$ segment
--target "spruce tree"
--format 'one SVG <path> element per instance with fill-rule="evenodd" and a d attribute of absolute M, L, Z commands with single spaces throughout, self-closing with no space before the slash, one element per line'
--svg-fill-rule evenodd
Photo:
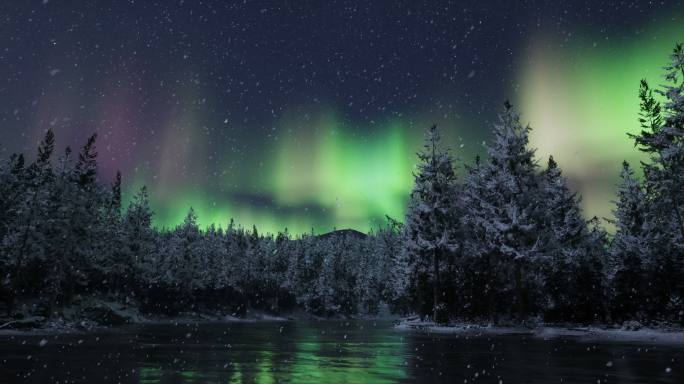
<path fill-rule="evenodd" d="M 97 160 L 96 162 L 97 154 L 95 144 L 97 138 L 97 134 L 93 134 L 89 138 L 79 154 L 75 170 L 78 183 L 83 187 L 91 186 L 95 181 L 97 173 Z"/>
<path fill-rule="evenodd" d="M 118 171 L 109 191 L 101 190 L 101 203 L 95 207 L 97 219 L 93 229 L 93 246 L 97 252 L 93 255 L 96 273 L 102 275 L 96 277 L 94 282 L 95 286 L 103 285 L 103 289 L 120 293 L 124 293 L 132 287 L 133 273 L 133 265 L 129 255 L 126 251 L 124 228 L 122 221 L 121 208 L 121 175 Z"/>
<path fill-rule="evenodd" d="M 23 155 L 13 154 L 8 161 L 0 166 L 0 213 L 0 298 L 5 302 L 7 315 L 11 314 L 14 307 L 15 296 L 17 295 L 16 285 L 17 265 L 17 254 L 12 251 L 20 233 L 15 230 L 19 222 L 22 204 L 25 198 L 26 173 Z"/>
<path fill-rule="evenodd" d="M 549 314 L 553 320 L 563 319 L 578 322 L 592 322 L 603 313 L 602 306 L 603 287 L 601 281 L 603 270 L 603 244 L 591 234 L 588 223 L 582 215 L 579 197 L 571 191 L 566 180 L 554 159 L 550 156 L 547 168 L 541 173 L 541 187 L 539 201 L 545 207 L 543 248 L 545 272 L 544 277 L 545 290 L 550 296 Z"/>
<path fill-rule="evenodd" d="M 6 217 L 5 226 L 0 232 L 4 232 L 0 250 L 4 254 L 0 257 L 9 268 L 0 281 L 9 290 L 11 299 L 23 292 L 32 292 L 42 288 L 42 281 L 36 278 L 46 267 L 47 262 L 51 255 L 49 243 L 50 241 L 48 233 L 51 227 L 51 217 L 54 213 L 49 204 L 55 181 L 53 168 L 50 161 L 54 150 L 55 137 L 52 131 L 48 130 L 39 145 L 37 159 L 25 168 L 23 156 L 13 157 L 8 165 L 8 192 L 12 194 L 0 197 L 1 205 L 7 204 L 8 211 L 0 215 Z M 9 198 L 5 204 L 5 197 Z"/>
<path fill-rule="evenodd" d="M 122 197 L 121 186 L 122 179 L 121 178 L 121 172 L 117 171 L 115 179 L 111 186 L 111 211 L 117 215 L 121 215 L 121 201 Z"/>
<path fill-rule="evenodd" d="M 652 247 L 650 224 L 648 220 L 648 204 L 645 192 L 640 181 L 635 177 L 634 172 L 627 162 L 623 162 L 617 194 L 616 208 L 613 213 L 615 218 L 616 232 L 610 247 L 610 261 L 607 271 L 607 277 L 610 284 L 611 311 L 614 320 L 624 321 L 640 316 L 646 302 L 647 290 L 644 279 L 644 260 L 649 260 Z"/>
<path fill-rule="evenodd" d="M 396 311 L 407 311 L 407 292 L 410 274 L 407 254 L 403 232 L 403 225 L 388 217 L 388 225 L 384 228 L 380 228 L 374 237 L 373 251 L 379 255 L 375 258 L 380 260 L 387 265 L 383 270 L 385 274 L 383 280 L 383 291 L 382 296 L 385 302 L 389 303 L 392 309 Z"/>
<path fill-rule="evenodd" d="M 670 57 L 670 62 L 665 68 L 665 84 L 655 91 L 664 99 L 663 105 L 658 101 L 645 80 L 641 82 L 639 94 L 641 111 L 640 118 L 641 132 L 631 136 L 640 150 L 649 154 L 649 161 L 644 164 L 645 189 L 648 202 L 647 220 L 650 224 L 651 251 L 650 255 L 652 259 L 644 260 L 654 267 L 648 272 L 653 282 L 649 289 L 655 295 L 649 305 L 651 309 L 651 316 L 678 318 L 684 322 L 682 299 L 684 295 L 684 209 L 684 140 L 684 47 L 677 43 Z"/>
<path fill-rule="evenodd" d="M 490 159 L 476 170 L 470 169 L 464 190 L 466 213 L 465 219 L 475 244 L 469 247 L 479 257 L 486 258 L 486 267 L 494 269 L 489 272 L 493 277 L 500 273 L 504 276 L 513 292 L 514 302 L 517 309 L 517 316 L 520 320 L 533 304 L 531 294 L 534 290 L 535 281 L 525 279 L 526 275 L 532 276 L 542 249 L 543 223 L 543 207 L 539 200 L 539 178 L 533 150 L 528 147 L 529 126 L 522 126 L 519 116 L 510 103 L 506 102 L 498 123 L 494 127 L 492 143 L 486 147 Z M 500 280 L 492 278 L 491 284 L 501 284 Z M 507 290 L 507 287 L 499 287 L 499 290 Z"/>
<path fill-rule="evenodd" d="M 147 285 L 158 280 L 153 277 L 155 271 L 158 271 L 160 261 L 158 253 L 153 252 L 155 243 L 154 232 L 152 225 L 153 213 L 150 206 L 147 189 L 144 185 L 133 197 L 127 208 L 122 221 L 123 253 L 129 259 L 133 269 L 130 275 L 133 281 L 140 281 Z"/>
<path fill-rule="evenodd" d="M 15 229 L 21 232 L 16 238 L 17 242 L 17 270 L 21 271 L 28 258 L 39 258 L 45 255 L 45 251 L 41 245 L 45 243 L 41 239 L 44 234 L 50 209 L 47 204 L 53 180 L 53 171 L 50 163 L 50 159 L 54 151 L 55 137 L 52 130 L 48 130 L 38 148 L 38 156 L 35 162 L 28 167 L 26 190 L 25 198 L 20 213 L 21 220 Z"/>
<path fill-rule="evenodd" d="M 97 155 L 95 143 L 97 135 L 93 133 L 82 148 L 75 165 L 73 185 L 70 189 L 72 193 L 64 202 L 69 212 L 67 216 L 68 229 L 64 250 L 69 257 L 69 264 L 67 284 L 66 299 L 79 292 L 88 292 L 93 286 L 89 278 L 94 268 L 94 262 L 100 255 L 98 247 L 98 228 L 101 216 L 101 211 L 111 199 L 108 195 L 108 191 L 96 181 L 97 171 Z"/>
<path fill-rule="evenodd" d="M 418 170 L 414 175 L 414 185 L 404 228 L 411 269 L 412 291 L 423 316 L 431 313 L 433 321 L 442 322 L 446 320 L 446 312 L 442 298 L 443 293 L 440 263 L 450 253 L 455 252 L 460 243 L 458 237 L 459 217 L 455 217 L 454 203 L 454 191 L 456 180 L 452 158 L 448 151 L 442 147 L 441 138 L 436 126 L 434 125 L 428 130 L 423 150 L 417 154 L 419 159 Z"/>
<path fill-rule="evenodd" d="M 175 271 L 174 275 L 175 279 L 174 283 L 183 293 L 188 294 L 194 289 L 202 286 L 202 270 L 205 266 L 201 263 L 204 255 L 197 254 L 197 247 L 201 240 L 201 232 L 197 223 L 198 217 L 193 208 L 191 206 L 182 224 L 177 227 L 173 232 L 173 238 L 178 247 L 178 251 L 174 265 L 172 267 Z"/>

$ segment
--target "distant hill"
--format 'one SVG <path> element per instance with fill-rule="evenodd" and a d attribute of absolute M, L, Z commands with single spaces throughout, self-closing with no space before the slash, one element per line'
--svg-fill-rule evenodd
<path fill-rule="evenodd" d="M 350 237 L 354 238 L 365 239 L 368 235 L 359 231 L 352 229 L 340 229 L 342 230 L 337 230 L 322 234 L 317 236 L 319 238 L 323 238 L 323 239 L 327 238 L 336 237 Z"/>

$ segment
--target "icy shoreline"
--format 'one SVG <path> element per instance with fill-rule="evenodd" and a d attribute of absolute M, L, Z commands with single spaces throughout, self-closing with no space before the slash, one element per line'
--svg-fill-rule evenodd
<path fill-rule="evenodd" d="M 684 329 L 672 326 L 647 327 L 632 323 L 622 327 L 605 325 L 579 326 L 560 324 L 530 323 L 531 325 L 484 324 L 459 322 L 442 325 L 427 321 L 421 321 L 415 317 L 401 318 L 395 316 L 371 317 L 358 316 L 340 317 L 319 317 L 302 313 L 292 313 L 277 315 L 260 312 L 250 312 L 247 316 L 239 317 L 228 315 L 197 312 L 187 312 L 171 317 L 141 314 L 134 308 L 114 308 L 123 321 L 106 324 L 87 318 L 76 318 L 72 312 L 71 316 L 48 319 L 37 316 L 30 316 L 20 320 L 0 321 L 0 336 L 81 333 L 114 330 L 119 327 L 129 325 L 156 324 L 221 323 L 287 322 L 308 321 L 371 320 L 393 321 L 395 330 L 403 332 L 420 332 L 429 334 L 471 337 L 519 335 L 549 340 L 560 338 L 570 338 L 585 342 L 593 341 L 650 343 L 663 344 L 684 344 Z M 16 327 L 17 323 L 22 323 L 27 325 Z"/>
<path fill-rule="evenodd" d="M 157 314 L 141 313 L 136 305 L 124 304 L 116 302 L 89 298 L 80 304 L 62 308 L 50 318 L 28 312 L 20 313 L 13 317 L 0 317 L 0 336 L 81 333 L 114 330 L 121 326 L 152 324 L 167 324 L 232 323 L 317 321 L 364 320 L 384 320 L 389 322 L 398 320 L 399 316 L 342 316 L 322 317 L 298 311 L 275 314 L 267 312 L 250 310 L 242 316 L 232 314 L 197 311 L 180 313 L 174 316 L 168 316 Z"/>
<path fill-rule="evenodd" d="M 638 342 L 664 344 L 684 344 L 684 329 L 676 327 L 651 328 L 645 327 L 633 328 L 603 325 L 589 326 L 567 326 L 552 324 L 543 324 L 531 326 L 506 326 L 486 324 L 487 325 L 468 323 L 455 323 L 447 325 L 440 325 L 430 322 L 407 319 L 403 319 L 395 324 L 394 329 L 401 331 L 423 332 L 430 334 L 445 334 L 473 337 L 493 335 L 522 335 L 549 340 L 557 338 L 572 338 L 582 341 L 604 341 L 627 342 Z"/>

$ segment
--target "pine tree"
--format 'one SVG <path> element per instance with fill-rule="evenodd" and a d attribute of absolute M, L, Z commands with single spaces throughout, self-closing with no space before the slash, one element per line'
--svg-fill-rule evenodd
<path fill-rule="evenodd" d="M 462 198 L 466 206 L 464 217 L 466 228 L 463 257 L 461 261 L 459 274 L 461 281 L 459 296 L 459 304 L 465 317 L 474 318 L 488 317 L 493 320 L 497 315 L 496 304 L 502 300 L 499 295 L 505 282 L 500 278 L 502 269 L 494 258 L 493 253 L 482 248 L 481 231 L 469 224 L 475 222 L 473 215 L 473 207 L 467 207 L 467 204 L 478 202 L 480 196 L 486 195 L 486 185 L 484 181 L 484 168 L 480 156 L 476 156 L 474 163 L 466 166 L 466 172 Z"/>
<path fill-rule="evenodd" d="M 24 197 L 26 185 L 26 174 L 25 163 L 23 155 L 13 154 L 8 161 L 0 165 L 0 196 L 3 196 L 0 200 L 0 246 L 1 254 L 7 259 L 10 255 L 10 249 L 7 249 L 8 243 L 7 234 L 13 232 L 12 229 L 16 228 L 16 222 L 20 213 L 21 202 Z"/>
<path fill-rule="evenodd" d="M 378 253 L 376 259 L 388 266 L 380 268 L 385 272 L 385 277 L 381 278 L 384 283 L 382 295 L 384 301 L 391 304 L 391 309 L 401 312 L 407 311 L 407 291 L 409 284 L 410 273 L 406 247 L 403 235 L 403 225 L 388 217 L 388 224 L 386 228 L 381 228 L 374 238 L 375 242 L 373 246 L 374 252 Z"/>
<path fill-rule="evenodd" d="M 196 254 L 196 248 L 201 239 L 201 232 L 197 223 L 198 217 L 193 208 L 191 207 L 184 219 L 183 223 L 176 228 L 173 232 L 173 242 L 177 244 L 178 250 L 174 264 L 172 267 L 175 273 L 173 274 L 175 279 L 174 284 L 183 294 L 188 294 L 193 290 L 202 286 L 202 260 L 204 255 L 200 255 Z"/>
<path fill-rule="evenodd" d="M 159 255 L 154 252 L 154 242 L 155 238 L 152 223 L 153 213 L 150 207 L 147 189 L 144 185 L 133 197 L 125 213 L 122 221 L 123 255 L 129 259 L 134 269 L 130 272 L 131 280 L 128 285 L 133 285 L 136 281 L 140 281 L 144 285 L 148 285 L 152 283 L 156 283 L 159 279 L 154 277 L 154 273 L 159 270 Z"/>
<path fill-rule="evenodd" d="M 636 135 L 630 135 L 640 149 L 650 155 L 650 161 L 644 164 L 645 187 L 649 206 L 647 214 L 652 240 L 650 256 L 654 259 L 645 261 L 657 266 L 652 272 L 653 283 L 649 289 L 657 294 L 651 303 L 652 316 L 677 317 L 684 323 L 682 301 L 684 294 L 684 215 L 684 202 L 681 198 L 684 194 L 684 47 L 677 43 L 670 57 L 670 62 L 665 68 L 665 76 L 666 84 L 656 91 L 665 100 L 662 105 L 657 101 L 645 80 L 641 82 L 639 94 L 641 111 L 640 118 L 641 132 Z M 655 247 L 661 247 L 660 251 L 654 251 Z"/>
<path fill-rule="evenodd" d="M 16 286 L 17 258 L 12 249 L 18 238 L 19 234 L 16 230 L 19 221 L 26 185 L 26 173 L 23 155 L 13 154 L 8 161 L 0 166 L 0 213 L 0 300 L 5 302 L 7 315 L 10 315 L 14 307 L 15 296 L 17 295 Z"/>
<path fill-rule="evenodd" d="M 111 186 L 111 209 L 115 214 L 120 215 L 121 207 L 121 183 L 122 181 L 121 176 L 121 172 L 117 171 L 115 179 Z"/>
<path fill-rule="evenodd" d="M 111 199 L 104 188 L 96 182 L 97 168 L 97 154 L 95 146 L 96 134 L 93 134 L 86 142 L 78 156 L 73 173 L 73 186 L 69 186 L 70 195 L 62 202 L 68 208 L 66 233 L 63 250 L 68 257 L 68 276 L 65 295 L 67 300 L 76 293 L 83 291 L 89 291 L 93 286 L 89 278 L 95 268 L 95 260 L 101 255 L 98 246 L 99 237 L 97 231 L 101 216 L 101 211 Z"/>
<path fill-rule="evenodd" d="M 23 232 L 20 236 L 18 247 L 17 268 L 20 272 L 27 257 L 41 257 L 46 251 L 37 248 L 42 244 L 40 238 L 43 234 L 43 230 L 38 228 L 46 224 L 48 212 L 47 201 L 53 179 L 53 173 L 50 162 L 54 148 L 55 138 L 52 130 L 48 130 L 39 146 L 37 160 L 28 167 L 27 188 L 21 215 L 23 219 L 17 229 Z"/>
<path fill-rule="evenodd" d="M 567 180 L 562 176 L 562 172 L 558 165 L 552 157 L 549 157 L 547 169 L 542 173 L 541 194 L 540 200 L 546 204 L 549 226 L 551 232 L 553 252 L 554 251 L 564 254 L 570 253 L 581 247 L 587 233 L 587 224 L 582 216 L 580 208 L 580 200 L 575 193 L 571 192 L 567 184 Z"/>
<path fill-rule="evenodd" d="M 465 220 L 477 244 L 470 248 L 475 250 L 479 256 L 487 259 L 488 268 L 513 268 L 504 272 L 507 280 L 511 281 L 519 320 L 527 312 L 532 304 L 533 281 L 523 281 L 524 274 L 532 273 L 541 250 L 543 215 L 543 209 L 539 203 L 539 179 L 533 150 L 528 147 L 529 126 L 523 126 L 520 122 L 519 116 L 510 103 L 506 102 L 504 111 L 500 116 L 500 123 L 495 125 L 493 142 L 487 146 L 489 161 L 476 172 L 470 171 L 464 190 L 465 205 L 467 212 Z"/>
<path fill-rule="evenodd" d="M 79 154 L 77 163 L 76 164 L 76 175 L 78 182 L 82 187 L 86 187 L 92 185 L 95 181 L 97 173 L 97 161 L 96 163 L 97 153 L 95 150 L 95 143 L 97 138 L 97 134 L 93 134 L 89 138 Z"/>
<path fill-rule="evenodd" d="M 313 294 L 313 306 L 314 313 L 321 315 L 329 315 L 338 311 L 339 307 L 335 304 L 336 293 L 333 288 L 335 283 L 335 261 L 331 251 L 332 245 L 329 239 L 318 244 L 321 246 L 318 250 L 320 259 L 320 268 L 315 282 Z"/>
<path fill-rule="evenodd" d="M 291 291 L 291 282 L 288 278 L 288 272 L 292 249 L 292 242 L 287 227 L 283 232 L 279 232 L 275 239 L 271 256 L 271 260 L 269 264 L 269 270 L 270 280 L 274 285 L 271 287 L 274 300 L 271 308 L 276 312 L 280 311 L 281 306 Z"/>
<path fill-rule="evenodd" d="M 616 230 L 610 249 L 611 261 L 608 267 L 607 277 L 611 287 L 611 307 L 614 320 L 625 320 L 636 317 L 644 310 L 643 305 L 646 301 L 644 293 L 646 288 L 644 278 L 643 259 L 649 260 L 651 249 L 651 233 L 647 216 L 648 204 L 645 192 L 640 182 L 627 162 L 623 162 L 623 167 L 620 175 L 621 181 L 618 187 L 616 207 L 614 211 Z"/>
<path fill-rule="evenodd" d="M 4 232 L 0 249 L 2 256 L 0 262 L 9 268 L 0 281 L 11 292 L 10 297 L 14 298 L 18 293 L 35 291 L 41 288 L 42 280 L 34 278 L 45 268 L 45 263 L 50 254 L 47 234 L 50 229 L 50 217 L 52 211 L 48 201 L 54 187 L 54 173 L 50 160 L 54 151 L 55 138 L 52 131 L 48 130 L 39 145 L 37 159 L 25 169 L 23 156 L 14 156 L 8 165 L 7 186 L 9 195 L 2 194 L 0 206 L 7 204 L 8 211 L 2 213 L 6 227 L 0 229 L 0 233 Z"/>
<path fill-rule="evenodd" d="M 445 321 L 446 312 L 442 299 L 443 291 L 441 285 L 440 264 L 447 255 L 456 251 L 460 243 L 458 238 L 459 218 L 454 215 L 454 192 L 456 177 L 453 167 L 453 160 L 446 149 L 442 148 L 440 134 L 434 124 L 427 133 L 423 151 L 418 153 L 419 162 L 418 172 L 414 174 L 414 185 L 404 228 L 407 241 L 407 250 L 410 256 L 412 289 L 419 304 L 421 314 L 426 315 L 431 313 L 433 321 L 440 322 Z M 432 293 L 430 299 L 428 291 Z"/>
<path fill-rule="evenodd" d="M 241 235 L 239 230 L 236 227 L 233 219 L 232 218 L 225 232 L 225 235 L 223 241 L 223 246 L 225 249 L 226 258 L 223 262 L 226 275 L 226 285 L 234 289 L 238 289 L 238 280 L 241 275 L 238 270 L 239 262 L 245 256 L 241 254 L 243 250 L 240 239 Z"/>
<path fill-rule="evenodd" d="M 125 294 L 132 288 L 134 277 L 134 267 L 130 254 L 127 250 L 124 229 L 121 212 L 121 175 L 118 171 L 109 191 L 101 190 L 102 205 L 93 207 L 97 213 L 97 220 L 92 229 L 93 239 L 93 246 L 96 252 L 93 256 L 95 274 L 99 274 L 94 279 L 94 287 Z"/>
<path fill-rule="evenodd" d="M 218 230 L 212 223 L 207 229 L 204 234 L 202 248 L 206 258 L 207 280 L 203 285 L 208 289 L 215 290 L 223 290 L 227 285 L 225 266 L 222 261 L 226 258 L 225 249 L 222 242 L 223 232 L 219 226 Z"/>
<path fill-rule="evenodd" d="M 68 287 L 72 269 L 71 262 L 72 255 L 69 251 L 73 248 L 71 232 L 73 228 L 71 220 L 74 203 L 78 201 L 77 189 L 73 180 L 73 174 L 72 153 L 70 147 L 66 147 L 63 154 L 58 161 L 58 165 L 55 171 L 54 184 L 48 196 L 47 205 L 49 214 L 43 220 L 48 224 L 45 236 L 47 253 L 51 256 L 45 260 L 45 289 L 49 292 L 48 305 L 51 314 L 54 307 L 62 304 Z"/>
<path fill-rule="evenodd" d="M 555 320 L 566 319 L 582 322 L 593 322 L 601 313 L 603 288 L 601 283 L 603 256 L 603 244 L 597 241 L 590 233 L 587 221 L 583 218 L 580 207 L 580 198 L 568 188 L 567 182 L 554 159 L 550 156 L 547 168 L 541 175 L 540 202 L 544 204 L 546 213 L 545 236 L 543 242 L 545 258 L 545 285 L 551 299 L 551 316 L 556 316 Z"/>

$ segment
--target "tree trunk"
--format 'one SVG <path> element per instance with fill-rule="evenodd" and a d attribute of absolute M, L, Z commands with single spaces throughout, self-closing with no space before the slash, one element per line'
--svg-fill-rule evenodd
<path fill-rule="evenodd" d="M 515 278 L 515 287 L 517 302 L 517 315 L 518 321 L 522 322 L 524 317 L 524 293 L 522 287 L 522 261 L 518 260 L 515 260 L 514 263 L 515 272 L 514 270 Z"/>
<path fill-rule="evenodd" d="M 674 195 L 675 194 L 672 194 L 672 198 L 673 206 L 675 214 L 679 228 L 682 239 L 684 239 L 684 221 L 681 216 L 681 213 L 680 213 L 678 201 Z"/>
<path fill-rule="evenodd" d="M 484 280 L 485 284 L 484 291 L 486 295 L 487 304 L 487 315 L 490 321 L 494 321 L 496 323 L 498 320 L 497 315 L 494 309 L 494 300 L 492 287 L 494 286 L 492 271 L 493 271 L 491 259 L 492 259 L 491 253 L 487 253 L 485 267 L 486 275 L 484 275 Z"/>
<path fill-rule="evenodd" d="M 275 298 L 274 311 L 275 313 L 279 313 L 280 311 L 279 299 L 280 295 L 280 289 L 278 288 L 276 288 L 275 293 Z"/>
<path fill-rule="evenodd" d="M 438 252 L 435 248 L 433 251 L 433 271 L 434 275 L 433 290 L 433 320 L 435 323 L 439 322 L 439 318 L 440 302 L 439 298 L 440 290 L 439 263 L 439 257 Z"/>
<path fill-rule="evenodd" d="M 14 300 L 15 300 L 13 291 L 11 288 L 6 290 L 4 289 L 1 290 L 6 292 L 0 292 L 4 298 L 5 303 L 6 307 L 6 313 L 8 317 L 11 316 L 12 313 L 14 309 Z"/>

